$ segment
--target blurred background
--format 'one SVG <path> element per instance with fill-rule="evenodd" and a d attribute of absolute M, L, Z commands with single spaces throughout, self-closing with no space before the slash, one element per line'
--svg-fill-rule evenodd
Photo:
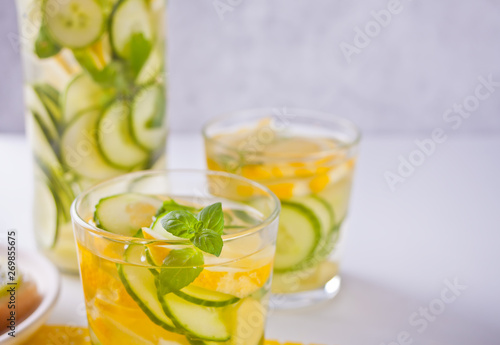
<path fill-rule="evenodd" d="M 170 120 L 173 131 L 199 131 L 202 123 L 214 115 L 243 108 L 269 106 L 295 106 L 327 111 L 352 119 L 360 125 L 366 134 L 409 133 L 429 133 L 433 128 L 443 126 L 443 113 L 455 103 L 459 104 L 476 89 L 480 75 L 486 78 L 491 74 L 500 80 L 500 48 L 497 35 L 500 30 L 500 2 L 493 0 L 443 0 L 439 1 L 419 0 L 384 1 L 308 0 L 170 0 L 169 46 Z M 14 0 L 6 0 L 0 6 L 0 105 L 0 132 L 23 132 L 22 78 L 19 54 L 10 44 L 17 31 Z M 481 103 L 460 130 L 460 134 L 494 134 L 500 131 L 500 97 L 496 95 Z"/>
<path fill-rule="evenodd" d="M 393 0 L 383 1 L 313 0 L 169 0 L 169 115 L 174 145 L 169 145 L 169 158 L 179 166 L 203 166 L 203 157 L 200 130 L 205 121 L 219 114 L 245 108 L 271 106 L 303 107 L 327 112 L 351 119 L 361 127 L 364 135 L 352 202 L 351 224 L 343 264 L 344 286 L 331 308 L 311 312 L 308 320 L 318 325 L 326 323 L 340 344 L 369 344 L 365 341 L 352 342 L 355 337 L 364 335 L 375 344 L 399 344 L 391 341 L 408 328 L 420 344 L 497 344 L 500 337 L 500 257 L 498 253 L 500 215 L 498 211 L 500 130 L 500 0 Z M 0 134 L 24 132 L 20 53 L 14 48 L 17 30 L 14 0 L 7 0 L 0 3 Z M 446 306 L 446 312 L 421 336 L 409 325 L 407 318 L 439 299 L 441 290 L 456 279 L 467 287 L 457 302 Z M 407 176 L 398 173 L 402 158 L 408 160 L 416 150 L 422 150 L 417 143 L 430 139 L 440 129 L 446 143 L 434 141 L 435 150 Z M 312 340 L 316 336 L 292 315 L 270 320 L 271 336 L 278 330 Z M 11 197 L 5 205 L 17 202 L 17 209 L 22 210 L 27 200 L 16 197 L 18 186 L 4 184 Z M 20 145 L 23 137 L 2 135 L 6 148 L 16 142 L 28 156 L 28 148 Z M 0 150 L 2 162 L 18 160 L 18 151 Z M 24 221 L 5 217 L 5 226 L 22 227 Z M 4 176 L 20 181 L 18 169 L 11 168 Z M 388 174 L 398 175 L 403 180 L 391 186 Z"/>

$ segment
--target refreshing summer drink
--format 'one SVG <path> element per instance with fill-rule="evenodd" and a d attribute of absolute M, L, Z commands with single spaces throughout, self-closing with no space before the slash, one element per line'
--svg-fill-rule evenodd
<path fill-rule="evenodd" d="M 34 225 L 37 241 L 42 250 L 61 268 L 68 271 L 77 271 L 77 263 L 69 213 L 71 202 L 78 193 L 99 181 L 131 171 L 163 167 L 165 163 L 166 117 L 166 96 L 164 75 L 165 41 L 165 0 L 18 0 L 20 36 L 12 42 L 21 48 L 25 72 L 25 94 L 27 131 L 31 141 L 35 165 Z"/>
<path fill-rule="evenodd" d="M 213 172 L 170 171 L 129 174 L 101 184 L 78 197 L 72 207 L 73 223 L 77 240 L 81 275 L 86 304 L 91 340 L 93 345 L 154 344 L 174 345 L 179 344 L 225 344 L 252 345 L 263 344 L 267 308 L 278 224 L 279 202 L 266 188 L 240 177 Z"/>
<path fill-rule="evenodd" d="M 274 113 L 270 110 L 252 110 L 216 120 L 205 127 L 205 140 L 208 169 L 232 172 L 264 184 L 276 194 L 282 202 L 276 252 L 272 290 L 276 294 L 288 294 L 276 302 L 276 308 L 294 307 L 333 297 L 339 288 L 338 263 L 338 243 L 347 213 L 356 155 L 356 146 L 359 135 L 355 127 L 345 120 L 318 117 L 307 111 L 291 109 L 288 113 Z"/>

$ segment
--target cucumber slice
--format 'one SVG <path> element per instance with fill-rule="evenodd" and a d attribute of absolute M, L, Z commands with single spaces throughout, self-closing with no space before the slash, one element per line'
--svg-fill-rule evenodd
<path fill-rule="evenodd" d="M 316 255 L 318 262 L 330 255 L 338 238 L 339 237 L 334 235 L 338 233 L 338 229 L 339 225 L 337 222 L 334 210 L 331 204 L 322 198 L 316 195 L 313 195 L 309 198 L 313 198 L 319 202 L 323 207 L 318 206 L 317 210 L 321 210 L 323 218 L 325 210 L 328 211 L 329 218 L 328 227 L 323 228 L 321 243 L 317 246 Z"/>
<path fill-rule="evenodd" d="M 198 339 L 223 342 L 229 340 L 231 337 L 228 327 L 222 318 L 223 309 L 210 307 L 201 306 L 187 301 L 173 293 L 158 296 L 164 311 L 178 327 L 184 330 L 193 337 Z"/>
<path fill-rule="evenodd" d="M 332 233 L 330 232 L 333 231 L 336 224 L 336 219 L 334 210 L 332 205 L 328 203 L 325 199 L 322 198 L 317 195 L 312 195 L 307 198 L 311 198 L 315 200 L 321 204 L 321 206 L 318 205 L 317 209 L 320 210 L 321 214 L 321 218 L 324 219 L 324 224 L 327 224 L 326 228 L 326 232 Z M 328 221 L 326 216 L 325 215 L 325 210 L 328 215 Z"/>
<path fill-rule="evenodd" d="M 68 85 L 64 93 L 62 102 L 63 112 L 63 118 L 65 123 L 69 123 L 71 121 L 78 115 L 91 109 L 101 108 L 112 96 L 111 92 L 102 88 L 93 80 L 91 76 L 85 73 L 83 73 L 76 76 Z"/>
<path fill-rule="evenodd" d="M 302 204 L 285 201 L 282 200 L 276 252 L 274 267 L 275 271 L 279 272 L 299 269 L 303 267 L 304 263 L 311 258 L 321 237 L 321 224 L 314 212 Z"/>
<path fill-rule="evenodd" d="M 49 131 L 43 127 L 43 121 L 36 115 L 26 117 L 28 137 L 31 139 L 31 146 L 37 159 L 44 162 L 45 165 L 52 171 L 62 175 L 63 170 L 59 159 L 55 152 L 54 148 L 52 145 L 55 139 L 49 137 Z"/>
<path fill-rule="evenodd" d="M 148 152 L 136 145 L 131 136 L 130 129 L 130 111 L 126 101 L 116 101 L 105 110 L 99 121 L 97 135 L 98 143 L 105 159 L 112 165 L 122 169 L 132 169 L 145 164 L 148 158 Z"/>
<path fill-rule="evenodd" d="M 47 109 L 42 97 L 45 97 L 45 101 L 50 101 L 46 95 L 40 97 L 39 90 L 38 86 L 28 86 L 25 90 L 25 96 L 28 109 L 30 110 L 36 119 L 44 133 L 48 141 L 51 143 L 58 140 L 59 135 L 57 127 L 57 120 L 53 116 Z"/>
<path fill-rule="evenodd" d="M 166 108 L 165 89 L 159 85 L 144 88 L 138 93 L 134 99 L 132 106 L 132 133 L 135 140 L 139 145 L 147 150 L 153 150 L 165 145 L 166 141 L 166 123 L 165 118 Z"/>
<path fill-rule="evenodd" d="M 41 83 L 43 84 L 38 84 L 34 85 L 39 89 L 39 91 L 43 93 L 49 98 L 56 104 L 58 104 L 59 103 L 60 95 L 59 91 L 54 87 L 52 85 L 45 83 Z"/>
<path fill-rule="evenodd" d="M 61 120 L 62 116 L 61 110 L 59 104 L 59 92 L 49 84 L 39 84 L 33 86 L 34 91 L 40 100 L 51 119 L 56 128 L 58 127 Z"/>
<path fill-rule="evenodd" d="M 148 268 L 125 264 L 117 264 L 118 274 L 126 290 L 148 317 L 151 321 L 169 331 L 180 333 L 172 321 L 164 312 L 161 304 L 158 298 L 157 289 L 155 283 L 155 277 Z M 125 261 L 139 263 L 143 253 L 144 245 L 132 245 L 125 251 Z"/>
<path fill-rule="evenodd" d="M 221 345 L 221 343 L 220 342 L 212 341 L 204 341 L 196 339 L 192 339 L 188 337 L 187 339 L 191 345 Z"/>
<path fill-rule="evenodd" d="M 101 199 L 96 206 L 94 216 L 94 220 L 97 226 L 113 233 L 131 237 L 135 235 L 140 228 L 150 225 L 157 209 L 161 206 L 162 201 L 155 197 L 136 193 L 124 193 Z"/>
<path fill-rule="evenodd" d="M 223 307 L 228 305 L 233 304 L 239 301 L 238 297 L 232 295 L 209 290 L 200 287 L 194 286 L 188 286 L 174 293 L 178 296 L 189 302 L 203 306 L 212 307 Z"/>
<path fill-rule="evenodd" d="M 36 175 L 34 185 L 34 199 L 36 203 L 33 208 L 34 213 L 33 217 L 36 222 L 36 229 L 35 234 L 37 238 L 37 242 L 45 249 L 53 248 L 57 240 L 59 228 L 59 213 L 57 200 L 48 180 L 47 180 L 41 172 L 34 174 Z"/>
<path fill-rule="evenodd" d="M 238 308 L 236 315 L 236 324 L 241 326 L 235 328 L 232 344 L 237 345 L 260 344 L 264 344 L 264 331 L 265 327 L 266 311 L 261 302 L 252 298 L 245 298 Z"/>
<path fill-rule="evenodd" d="M 102 180 L 124 173 L 124 171 L 109 165 L 102 156 L 98 146 L 95 133 L 100 114 L 100 110 L 93 110 L 79 115 L 69 124 L 61 139 L 61 155 L 64 162 L 67 166 L 74 169 L 78 174 L 91 179 Z"/>
<path fill-rule="evenodd" d="M 315 195 L 311 195 L 309 196 L 292 199 L 294 202 L 299 203 L 303 205 L 313 211 L 320 223 L 321 234 L 321 238 L 317 246 L 315 255 L 317 255 L 324 252 L 330 241 L 333 228 L 335 224 L 333 210 L 329 204 L 323 199 Z"/>
<path fill-rule="evenodd" d="M 121 0 L 118 1 L 111 17 L 110 28 L 109 27 L 111 44 L 114 51 L 119 57 L 129 59 L 131 54 L 131 42 L 134 35 L 142 35 L 143 39 L 152 42 L 153 38 L 153 33 L 152 20 L 146 0 Z"/>
<path fill-rule="evenodd" d="M 43 3 L 44 22 L 48 33 L 55 43 L 68 48 L 83 48 L 95 42 L 101 35 L 104 30 L 105 17 L 101 7 L 96 0 L 69 0 L 65 1 L 55 0 L 45 0 Z"/>

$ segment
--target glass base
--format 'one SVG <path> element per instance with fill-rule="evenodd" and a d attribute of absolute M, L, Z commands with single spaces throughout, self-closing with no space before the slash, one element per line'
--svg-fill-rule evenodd
<path fill-rule="evenodd" d="M 294 293 L 284 294 L 272 294 L 269 307 L 274 310 L 287 310 L 308 307 L 330 300 L 338 294 L 341 284 L 341 279 L 339 275 L 337 275 L 329 280 L 323 287 L 318 289 Z"/>

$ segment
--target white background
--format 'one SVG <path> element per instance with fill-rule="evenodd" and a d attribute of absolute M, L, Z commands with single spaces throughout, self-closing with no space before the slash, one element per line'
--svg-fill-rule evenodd
<path fill-rule="evenodd" d="M 202 123 L 216 114 L 248 107 L 277 106 L 294 106 L 327 111 L 355 120 L 366 133 L 428 133 L 432 128 L 442 125 L 444 111 L 474 92 L 478 76 L 492 74 L 500 81 L 500 2 L 496 0 L 400 0 L 401 9 L 360 54 L 353 54 L 349 64 L 339 48 L 342 42 L 353 43 L 356 27 L 363 29 L 373 19 L 371 12 L 387 9 L 389 0 L 216 0 L 221 2 L 238 4 L 220 18 L 213 4 L 214 0 L 170 0 L 169 46 L 170 120 L 174 131 L 198 131 Z M 10 47 L 8 34 L 17 33 L 14 0 L 2 0 L 0 7 L 0 131 L 22 130 L 21 68 L 17 53 Z M 500 129 L 500 97 L 499 92 L 482 103 L 460 132 L 485 134 L 498 133 Z"/>
<path fill-rule="evenodd" d="M 459 138 L 450 136 L 412 175 L 392 193 L 383 178 L 384 171 L 394 165 L 400 147 L 411 148 L 407 136 L 386 138 L 365 138 L 356 174 L 342 265 L 343 285 L 339 294 L 331 303 L 309 310 L 271 313 L 267 336 L 275 339 L 329 345 L 391 345 L 400 333 L 407 331 L 414 345 L 498 345 L 500 337 L 500 253 L 500 217 L 498 197 L 500 189 L 500 163 L 491 157 L 498 157 L 500 138 Z M 0 135 L 0 153 L 2 161 L 11 163 L 0 169 L 0 231 L 13 228 L 18 229 L 20 250 L 34 248 L 30 213 L 32 181 L 28 146 L 23 136 Z M 65 277 L 60 301 L 49 321 L 58 324 L 86 324 L 79 279 Z M 170 167 L 204 168 L 202 143 L 200 135 L 183 135 L 175 134 L 170 137 L 169 156 Z M 421 333 L 408 322 L 410 316 L 440 299 L 447 280 L 452 282 L 456 279 L 467 288 L 451 303 L 446 305 L 441 314 Z"/>

